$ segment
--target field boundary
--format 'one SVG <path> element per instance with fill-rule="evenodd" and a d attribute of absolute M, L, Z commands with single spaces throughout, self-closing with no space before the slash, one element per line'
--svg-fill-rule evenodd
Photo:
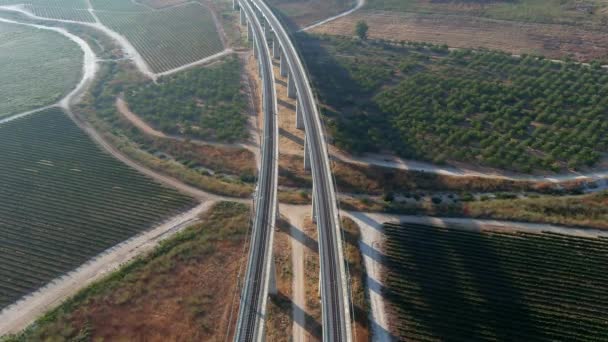
<path fill-rule="evenodd" d="M 208 210 L 216 201 L 210 200 L 202 202 L 194 208 L 168 219 L 163 223 L 120 243 L 93 257 L 79 267 L 53 280 L 35 292 L 22 298 L 15 303 L 0 311 L 0 335 L 18 332 L 26 327 L 47 311 L 57 306 L 80 290 L 93 282 L 102 278 L 126 263 L 140 255 L 151 250 L 161 241 L 180 231 L 198 221 L 198 216 Z"/>

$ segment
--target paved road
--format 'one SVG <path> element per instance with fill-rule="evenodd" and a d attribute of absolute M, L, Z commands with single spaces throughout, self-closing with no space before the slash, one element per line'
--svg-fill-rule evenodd
<path fill-rule="evenodd" d="M 268 296 L 272 258 L 272 249 L 277 206 L 278 156 L 278 126 L 276 118 L 276 95 L 270 54 L 261 25 L 249 3 L 241 0 L 240 4 L 249 19 L 253 34 L 256 54 L 259 62 L 262 85 L 264 120 L 262 138 L 262 160 L 255 201 L 255 213 L 250 244 L 249 258 L 239 312 L 239 316 L 235 337 L 235 341 L 259 341 L 263 339 L 266 310 L 266 303 Z"/>
<path fill-rule="evenodd" d="M 333 177 L 331 173 L 326 143 L 324 138 L 322 126 L 308 77 L 290 37 L 285 30 L 283 26 L 263 0 L 251 0 L 268 22 L 278 39 L 280 43 L 284 53 L 281 57 L 286 59 L 293 77 L 298 95 L 298 104 L 303 112 L 307 143 L 310 154 L 312 176 L 314 185 L 314 201 L 313 205 L 316 209 L 316 217 L 319 234 L 321 274 L 321 288 L 323 323 L 323 341 L 351 341 L 350 314 L 350 304 L 347 277 L 342 251 L 342 244 L 337 204 Z"/>

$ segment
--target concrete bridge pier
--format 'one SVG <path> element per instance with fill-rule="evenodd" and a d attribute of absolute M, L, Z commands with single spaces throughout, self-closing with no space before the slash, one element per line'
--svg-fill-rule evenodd
<path fill-rule="evenodd" d="M 273 34 L 272 45 L 272 50 L 273 58 L 277 59 L 280 58 L 280 53 L 281 55 L 280 49 L 280 45 L 276 36 L 276 34 Z"/>
<path fill-rule="evenodd" d="M 288 97 L 292 99 L 295 99 L 297 95 L 295 84 L 295 80 L 293 78 L 293 74 L 290 72 L 288 76 L 288 80 L 287 93 Z"/>
<path fill-rule="evenodd" d="M 280 74 L 282 77 L 286 77 L 288 74 L 288 64 L 285 57 L 285 53 L 281 51 L 280 54 Z"/>
<path fill-rule="evenodd" d="M 253 37 L 252 24 L 248 22 L 247 25 L 247 37 L 248 41 L 253 41 Z"/>
<path fill-rule="evenodd" d="M 300 103 L 300 101 L 296 101 L 296 116 L 295 125 L 296 129 L 303 130 L 304 130 L 305 126 L 304 127 L 303 115 Z"/>
<path fill-rule="evenodd" d="M 278 290 L 276 282 L 276 267 L 275 263 L 274 254 L 271 255 L 270 268 L 269 283 L 268 294 L 271 295 L 276 295 L 278 292 Z"/>
<path fill-rule="evenodd" d="M 258 41 L 256 40 L 254 40 L 253 45 L 254 55 L 255 59 L 259 59 L 259 55 L 260 51 L 259 52 L 260 46 L 258 45 L 260 45 Z"/>
<path fill-rule="evenodd" d="M 305 136 L 304 143 L 304 170 L 308 171 L 312 170 L 311 169 L 310 150 L 306 137 Z"/>
<path fill-rule="evenodd" d="M 233 0 L 233 10 L 235 10 L 239 9 L 239 4 L 238 0 Z"/>
<path fill-rule="evenodd" d="M 243 10 L 241 8 L 240 13 L 240 25 L 244 26 L 245 24 L 246 26 L 247 19 L 246 21 L 246 16 Z"/>

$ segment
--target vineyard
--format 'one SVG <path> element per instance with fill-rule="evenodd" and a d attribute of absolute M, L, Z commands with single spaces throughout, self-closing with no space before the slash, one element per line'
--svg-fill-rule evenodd
<path fill-rule="evenodd" d="M 327 105 L 324 112 L 337 146 L 353 152 L 371 152 L 381 150 L 391 150 L 404 157 L 431 161 L 440 164 L 454 160 L 529 173 L 538 170 L 582 169 L 596 165 L 608 150 L 608 122 L 604 119 L 608 106 L 608 73 L 596 63 L 586 66 L 573 63 L 556 63 L 531 56 L 516 58 L 504 53 L 489 51 L 459 50 L 449 51 L 447 47 L 421 43 L 375 41 L 363 42 L 346 38 L 301 35 L 300 40 L 304 54 L 322 101 Z"/>
<path fill-rule="evenodd" d="M 149 65 L 154 72 L 161 72 L 173 69 L 199 60 L 221 52 L 224 48 L 214 23 L 212 14 L 208 8 L 198 4 L 190 4 L 182 6 L 149 12 L 110 12 L 98 11 L 98 16 L 103 23 L 126 37 Z"/>
<path fill-rule="evenodd" d="M 51 19 L 70 20 L 85 22 L 94 22 L 93 16 L 88 12 L 86 2 L 85 0 L 0 0 L 0 5 L 23 5 L 25 9 L 38 16 Z"/>
<path fill-rule="evenodd" d="M 396 319 L 392 325 L 393 332 L 400 340 L 425 341 L 564 341 L 605 341 L 608 331 L 606 320 L 608 313 L 608 277 L 604 271 L 608 262 L 608 238 L 586 238 L 547 233 L 485 231 L 481 232 L 406 224 L 402 226 L 386 224 L 385 229 L 386 235 L 384 264 L 386 268 L 383 293 L 388 301 L 390 314 Z"/>
<path fill-rule="evenodd" d="M 173 190 L 163 187 L 116 160 L 101 150 L 66 116 L 58 109 L 52 109 L 0 125 L 0 225 L 0 310 L 19 298 L 43 286 L 51 280 L 81 265 L 95 255 L 159 223 L 168 217 L 191 207 L 195 204 L 193 200 Z"/>
<path fill-rule="evenodd" d="M 233 141 L 247 137 L 246 124 L 247 126 L 246 103 L 241 91 L 241 67 L 238 58 L 234 57 L 218 66 L 192 69 L 173 75 L 160 78 L 158 83 L 150 82 L 142 86 L 133 87 L 126 92 L 126 98 L 132 111 L 141 116 L 155 127 L 166 133 L 183 135 L 210 140 Z"/>
<path fill-rule="evenodd" d="M 81 74 L 82 52 L 78 46 L 58 33 L 17 25 L 0 22 L 0 78 L 2 82 L 0 86 L 0 117 L 22 112 L 52 104 L 66 95 L 78 82 Z"/>

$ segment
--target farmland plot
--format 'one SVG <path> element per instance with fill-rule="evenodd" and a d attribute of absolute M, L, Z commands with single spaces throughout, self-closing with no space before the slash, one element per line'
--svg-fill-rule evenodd
<path fill-rule="evenodd" d="M 384 283 L 386 287 L 383 292 L 388 301 L 390 314 L 396 319 L 393 323 L 393 332 L 402 340 L 483 341 L 487 340 L 510 341 L 603 341 L 608 335 L 606 320 L 608 313 L 608 277 L 605 271 L 608 260 L 608 238 L 587 238 L 547 233 L 471 231 L 406 224 L 402 226 L 384 225 L 387 234 Z"/>
<path fill-rule="evenodd" d="M 77 267 L 101 252 L 159 223 L 170 216 L 192 207 L 195 203 L 190 198 L 158 184 L 104 153 L 66 116 L 58 108 L 50 110 L 0 125 L 0 250 L 0 310 L 19 298 L 39 288 L 55 278 Z"/>
<path fill-rule="evenodd" d="M 22 5 L 27 10 L 38 16 L 51 19 L 70 20 L 85 22 L 94 22 L 94 17 L 87 11 L 87 5 L 85 0 L 0 0 L 0 5 Z"/>
<path fill-rule="evenodd" d="M 58 33 L 49 31 L 41 30 L 25 26 L 5 23 L 0 22 L 0 78 L 2 82 L 0 86 L 0 117 L 6 116 L 52 104 L 66 95 L 77 84 L 81 74 L 82 52 L 76 44 Z"/>
<path fill-rule="evenodd" d="M 182 6 L 150 12 L 111 12 L 99 11 L 98 15 L 101 21 L 112 29 L 120 33 L 126 37 L 149 65 L 154 72 L 162 72 L 185 65 L 223 51 L 223 46 L 215 26 L 212 15 L 209 9 L 199 4 L 189 4 Z"/>

